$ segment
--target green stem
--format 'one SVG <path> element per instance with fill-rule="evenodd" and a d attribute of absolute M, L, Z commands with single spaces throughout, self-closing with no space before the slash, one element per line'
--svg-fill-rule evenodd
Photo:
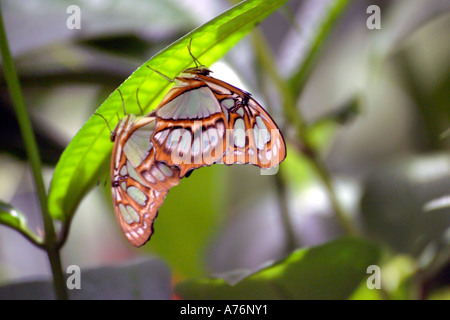
<path fill-rule="evenodd" d="M 288 197 L 286 185 L 285 181 L 283 181 L 281 174 L 277 174 L 273 176 L 277 187 L 276 189 L 278 198 L 278 201 L 280 208 L 282 223 L 284 227 L 286 239 L 285 244 L 285 250 L 286 254 L 290 254 L 292 251 L 296 249 L 297 245 L 296 244 L 295 231 L 293 227 L 289 213 L 288 201 Z M 281 167 L 278 168 L 281 170 Z"/>
<path fill-rule="evenodd" d="M 45 232 L 45 247 L 50 263 L 53 276 L 54 287 L 58 299 L 66 299 L 67 295 L 64 278 L 62 271 L 61 262 L 58 249 L 56 245 L 57 241 L 57 237 L 54 228 L 53 222 L 49 214 L 47 204 L 47 196 L 42 174 L 40 157 L 36 141 L 29 117 L 26 109 L 19 81 L 9 48 L 0 7 L 0 48 L 2 55 L 3 69 L 8 89 L 11 96 L 20 128 L 33 175 L 37 194 L 39 199 Z"/>
<path fill-rule="evenodd" d="M 351 235 L 358 235 L 359 232 L 352 222 L 349 218 L 345 211 L 342 207 L 338 199 L 335 191 L 332 185 L 332 180 L 330 174 L 328 170 L 323 163 L 317 156 L 315 152 L 308 153 L 308 155 L 314 167 L 328 194 L 329 199 L 332 207 L 339 222 L 345 233 Z"/>
<path fill-rule="evenodd" d="M 327 169 L 317 155 L 316 151 L 309 142 L 306 132 L 306 125 L 303 117 L 301 113 L 298 109 L 295 102 L 296 100 L 291 88 L 283 78 L 279 74 L 274 63 L 274 59 L 266 42 L 263 36 L 258 30 L 253 30 L 252 35 L 253 43 L 257 56 L 265 70 L 273 81 L 279 92 L 283 100 L 283 106 L 284 116 L 288 123 L 296 129 L 298 142 L 300 146 L 300 150 L 310 161 L 324 187 L 327 192 L 331 205 L 340 224 L 344 231 L 348 234 L 356 235 L 358 232 L 340 204 L 331 182 L 331 176 Z M 288 216 L 285 224 L 288 234 L 292 228 Z M 276 182 L 279 186 L 280 181 Z"/>
<path fill-rule="evenodd" d="M 273 58 L 269 50 L 264 37 L 258 29 L 254 29 L 251 33 L 252 40 L 260 65 L 264 66 L 264 70 L 270 75 L 280 93 L 284 97 L 288 97 L 289 93 L 285 91 L 286 86 L 276 70 L 273 62 Z M 280 207 L 280 215 L 286 239 L 285 248 L 286 253 L 292 252 L 296 247 L 295 232 L 289 215 L 288 200 L 286 186 L 279 173 L 274 176 L 276 187 L 278 203 Z M 286 98 L 284 105 L 289 103 Z M 283 108 L 285 111 L 287 108 Z"/>
<path fill-rule="evenodd" d="M 339 18 L 343 13 L 345 9 L 350 2 L 350 0 L 335 0 L 330 3 L 320 23 L 318 24 L 311 40 L 311 45 L 304 57 L 304 58 L 296 72 L 289 81 L 292 92 L 302 92 L 313 69 L 321 49 L 325 42 L 324 40 L 327 38 Z"/>

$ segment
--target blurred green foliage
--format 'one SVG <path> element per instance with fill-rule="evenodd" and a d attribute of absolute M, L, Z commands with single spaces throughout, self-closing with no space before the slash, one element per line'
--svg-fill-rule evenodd
<path fill-rule="evenodd" d="M 289 257 L 248 276 L 231 285 L 221 278 L 205 279 L 195 279 L 186 281 L 177 286 L 177 290 L 184 299 L 226 299 L 230 300 L 237 299 L 347 299 L 355 289 L 366 277 L 365 270 L 369 266 L 378 263 L 379 250 L 376 246 L 362 239 L 343 238 L 333 242 L 312 248 L 294 251 Z"/>

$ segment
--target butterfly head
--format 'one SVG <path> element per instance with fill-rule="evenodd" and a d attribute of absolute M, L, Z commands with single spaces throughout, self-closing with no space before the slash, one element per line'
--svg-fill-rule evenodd
<path fill-rule="evenodd" d="M 212 71 L 207 68 L 208 67 L 202 66 L 198 66 L 200 67 L 195 67 L 189 68 L 183 71 L 181 75 L 181 77 L 183 77 L 190 78 L 195 76 L 196 75 L 201 75 L 208 76 Z"/>

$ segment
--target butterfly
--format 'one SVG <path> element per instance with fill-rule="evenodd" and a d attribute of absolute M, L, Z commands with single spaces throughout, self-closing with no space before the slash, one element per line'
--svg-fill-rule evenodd
<path fill-rule="evenodd" d="M 175 84 L 167 93 L 152 115 L 156 117 L 156 124 L 154 132 L 151 138 L 155 151 L 155 160 L 163 162 L 170 166 L 179 166 L 181 178 L 194 169 L 216 163 L 223 163 L 230 165 L 237 163 L 257 165 L 262 168 L 273 168 L 286 158 L 286 148 L 283 136 L 275 122 L 256 100 L 252 98 L 250 93 L 210 76 L 211 70 L 203 66 L 198 66 L 195 57 L 190 53 L 196 63 L 196 67 L 186 69 L 177 77 L 172 80 Z"/>
<path fill-rule="evenodd" d="M 141 246 L 149 240 L 153 232 L 153 223 L 169 189 L 178 184 L 181 178 L 189 176 L 192 170 L 215 163 L 223 163 L 230 165 L 237 163 L 253 164 L 263 168 L 271 168 L 282 162 L 286 156 L 286 148 L 284 139 L 277 125 L 267 112 L 252 98 L 250 93 L 210 76 L 211 71 L 205 67 L 197 64 L 198 60 L 191 54 L 189 45 L 189 51 L 197 67 L 186 69 L 177 77 L 172 80 L 175 84 L 165 96 L 154 112 L 140 117 L 128 114 L 121 119 L 111 135 L 114 145 L 111 160 L 111 180 L 115 214 L 123 232 L 133 246 Z M 167 79 L 164 75 L 154 70 Z"/>
<path fill-rule="evenodd" d="M 137 247 L 141 246 L 149 240 L 153 233 L 153 223 L 158 214 L 158 209 L 162 204 L 170 188 L 177 185 L 180 179 L 180 170 L 175 167 L 170 167 L 163 163 L 155 160 L 155 150 L 151 141 L 151 137 L 156 125 L 154 117 L 140 116 L 129 114 L 121 119 L 111 134 L 111 139 L 114 143 L 111 159 L 111 186 L 115 215 L 123 233 L 131 244 Z"/>

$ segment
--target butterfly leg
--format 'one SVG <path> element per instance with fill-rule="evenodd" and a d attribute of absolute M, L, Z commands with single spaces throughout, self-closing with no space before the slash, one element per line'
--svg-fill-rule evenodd
<path fill-rule="evenodd" d="M 174 81 L 174 79 L 170 78 L 169 77 L 154 69 L 148 66 L 147 66 L 149 69 L 155 72 L 169 82 L 173 83 Z"/>

